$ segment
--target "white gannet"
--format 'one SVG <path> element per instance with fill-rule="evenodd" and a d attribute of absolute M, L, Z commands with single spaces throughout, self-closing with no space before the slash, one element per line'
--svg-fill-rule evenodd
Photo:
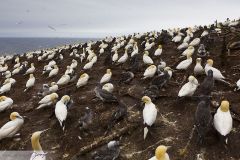
<path fill-rule="evenodd" d="M 147 78 L 153 77 L 155 74 L 157 70 L 157 67 L 154 65 L 152 65 L 148 67 L 145 71 L 143 75 L 145 80 L 146 77 Z"/>
<path fill-rule="evenodd" d="M 116 49 L 115 52 L 112 57 L 112 62 L 115 63 L 118 59 L 118 53 Z"/>
<path fill-rule="evenodd" d="M 4 67 L 1 65 L 0 66 L 0 72 L 4 72 L 7 71 L 8 67 L 8 65 L 6 63 Z"/>
<path fill-rule="evenodd" d="M 212 59 L 208 59 L 204 69 L 207 76 L 208 71 L 211 70 L 213 71 L 213 78 L 216 80 L 227 82 L 223 80 L 226 78 L 223 76 L 219 70 L 211 66 L 213 66 L 213 60 Z"/>
<path fill-rule="evenodd" d="M 217 111 L 214 116 L 214 126 L 215 128 L 219 133 L 220 134 L 225 137 L 231 132 L 233 123 L 232 117 L 229 109 L 229 102 L 227 100 L 223 100 L 225 101 L 222 101 L 220 106 L 217 110 Z M 227 145 L 228 140 L 226 137 L 225 142 Z"/>
<path fill-rule="evenodd" d="M 125 63 L 127 61 L 128 57 L 127 49 L 125 49 L 125 51 L 124 55 L 119 58 L 117 62 L 120 63 Z"/>
<path fill-rule="evenodd" d="M 48 95 L 47 95 L 38 102 L 38 104 L 41 104 L 35 109 L 39 109 L 44 107 L 49 106 L 55 103 L 56 103 L 56 102 L 58 98 L 58 94 L 56 93 L 52 93 Z"/>
<path fill-rule="evenodd" d="M 6 92 L 9 92 L 11 89 L 11 85 L 12 85 L 9 78 L 7 79 L 6 79 L 4 83 L 3 84 L 3 85 L 0 89 L 0 94 L 2 94 Z"/>
<path fill-rule="evenodd" d="M 155 50 L 154 55 L 156 56 L 160 56 L 162 53 L 162 45 L 159 45 L 157 49 Z"/>
<path fill-rule="evenodd" d="M 177 49 L 180 50 L 184 49 L 188 47 L 188 43 L 184 42 L 178 46 Z"/>
<path fill-rule="evenodd" d="M 175 36 L 172 40 L 172 41 L 176 43 L 181 41 L 182 37 L 181 34 L 177 33 L 179 34 Z"/>
<path fill-rule="evenodd" d="M 190 46 L 185 50 L 184 51 L 182 54 L 184 56 L 188 55 L 186 54 L 189 53 L 193 54 L 195 50 L 196 49 L 192 46 Z"/>
<path fill-rule="evenodd" d="M 148 131 L 148 127 L 152 126 L 154 123 L 156 119 L 157 115 L 157 110 L 155 104 L 153 104 L 151 100 L 148 96 L 144 96 L 143 95 L 142 100 L 145 104 L 143 111 L 143 120 L 144 120 L 143 124 L 145 125 L 144 128 L 144 139 L 146 138 Z"/>
<path fill-rule="evenodd" d="M 28 90 L 30 88 L 34 86 L 35 82 L 35 78 L 33 74 L 30 74 L 29 79 L 26 84 L 26 90 L 25 88 L 24 92 Z"/>
<path fill-rule="evenodd" d="M 1 112 L 7 109 L 13 104 L 13 100 L 9 97 L 4 96 L 0 96 L 0 112 Z"/>
<path fill-rule="evenodd" d="M 191 56 L 192 54 L 191 53 L 187 53 L 187 59 L 182 61 L 177 65 L 176 69 L 181 70 L 185 70 L 192 64 L 192 60 Z"/>
<path fill-rule="evenodd" d="M 149 65 L 153 64 L 153 61 L 151 57 L 149 57 L 149 52 L 148 51 L 144 51 L 143 60 L 144 63 Z"/>
<path fill-rule="evenodd" d="M 31 139 L 32 146 L 33 152 L 30 158 L 30 160 L 46 160 L 46 154 L 48 153 L 44 153 L 41 146 L 39 141 L 40 139 L 41 134 L 47 131 L 48 129 L 41 131 L 37 131 L 32 134 Z"/>
<path fill-rule="evenodd" d="M 165 145 L 161 145 L 157 147 L 155 151 L 155 156 L 149 159 L 150 160 L 170 160 L 169 156 L 167 152 L 168 147 L 164 146 Z"/>
<path fill-rule="evenodd" d="M 112 93 L 114 89 L 114 87 L 112 83 L 107 83 L 103 85 L 102 88 L 104 90 L 108 91 L 108 92 Z"/>
<path fill-rule="evenodd" d="M 56 65 L 54 65 L 54 67 L 50 72 L 48 78 L 49 76 L 49 78 L 54 76 L 58 74 L 59 70 L 58 66 Z"/>
<path fill-rule="evenodd" d="M 73 69 L 75 69 L 77 67 L 78 63 L 75 59 L 73 59 L 71 65 L 69 66 Z"/>
<path fill-rule="evenodd" d="M 240 78 L 236 83 L 237 88 L 234 89 L 234 91 L 236 91 L 240 90 Z"/>
<path fill-rule="evenodd" d="M 21 70 L 20 67 L 18 67 L 12 71 L 12 75 L 18 74 L 20 71 Z"/>
<path fill-rule="evenodd" d="M 87 63 L 86 63 L 83 68 L 85 70 L 91 69 L 94 63 L 91 61 Z"/>
<path fill-rule="evenodd" d="M 49 92 L 52 93 L 56 92 L 58 89 L 58 84 L 57 86 L 56 82 L 51 82 L 49 89 Z"/>
<path fill-rule="evenodd" d="M 100 81 L 100 83 L 105 83 L 109 82 L 112 76 L 112 74 L 111 69 L 107 69 L 106 73 L 104 74 Z"/>
<path fill-rule="evenodd" d="M 12 112 L 10 115 L 10 120 L 12 120 L 6 123 L 6 124 L 1 127 L 0 132 L 0 140 L 5 139 L 3 138 L 11 137 L 15 136 L 15 135 L 21 128 L 24 122 L 24 119 L 19 115 L 20 114 L 16 112 Z"/>
<path fill-rule="evenodd" d="M 197 88 L 199 84 L 198 83 L 197 79 L 193 76 L 189 76 L 188 81 L 186 84 L 184 84 L 178 93 L 178 97 L 191 96 L 193 95 Z"/>
<path fill-rule="evenodd" d="M 67 105 L 69 101 L 70 103 L 70 97 L 68 95 L 64 95 L 61 99 L 61 100 L 56 103 L 55 111 L 55 115 L 59 122 L 64 132 L 65 126 L 65 121 L 67 117 L 67 108 L 68 110 Z"/>
<path fill-rule="evenodd" d="M 81 87 L 87 84 L 89 79 L 89 75 L 87 73 L 83 73 L 78 80 L 77 84 L 76 85 L 77 88 Z"/>
<path fill-rule="evenodd" d="M 57 85 L 64 85 L 69 83 L 70 81 L 70 76 L 65 74 L 58 80 Z"/>
<path fill-rule="evenodd" d="M 135 55 L 139 54 L 139 50 L 137 44 L 137 42 L 135 42 L 132 53 L 131 52 L 131 57 L 133 57 Z"/>
<path fill-rule="evenodd" d="M 192 40 L 189 45 L 191 46 L 195 46 L 199 45 L 200 41 L 200 38 L 196 38 Z"/>
<path fill-rule="evenodd" d="M 197 58 L 196 60 L 196 64 L 194 68 L 194 75 L 202 75 L 204 73 L 204 69 L 201 64 L 202 59 L 201 58 Z"/>
<path fill-rule="evenodd" d="M 32 74 L 35 70 L 34 63 L 31 63 L 31 67 L 25 72 L 25 75 L 30 74 Z"/>
<path fill-rule="evenodd" d="M 210 33 L 206 30 L 204 30 L 201 35 L 201 37 L 203 37 L 209 34 Z"/>
<path fill-rule="evenodd" d="M 183 42 L 186 43 L 188 43 L 190 39 L 191 38 L 189 34 L 184 38 Z"/>
<path fill-rule="evenodd" d="M 145 46 L 145 51 L 147 51 L 151 49 L 155 44 L 155 42 L 153 42 L 149 44 L 146 46 L 145 44 L 146 48 Z"/>
<path fill-rule="evenodd" d="M 73 68 L 72 68 L 69 66 L 67 66 L 67 68 L 64 74 L 66 75 L 71 74 L 73 74 L 74 71 Z"/>

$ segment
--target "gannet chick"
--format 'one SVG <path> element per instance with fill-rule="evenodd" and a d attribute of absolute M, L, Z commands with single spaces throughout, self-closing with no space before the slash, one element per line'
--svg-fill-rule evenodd
<path fill-rule="evenodd" d="M 32 74 L 35 70 L 34 63 L 31 63 L 31 67 L 25 72 L 25 75 L 30 74 Z"/>
<path fill-rule="evenodd" d="M 144 51 L 143 60 L 144 63 L 149 65 L 153 64 L 153 60 L 152 60 L 150 56 L 149 58 L 149 52 L 148 51 Z"/>
<path fill-rule="evenodd" d="M 208 59 L 207 62 L 207 64 L 205 66 L 205 72 L 207 76 L 209 70 L 212 70 L 213 72 L 213 78 L 216 80 L 227 82 L 223 80 L 226 78 L 223 76 L 219 70 L 211 66 L 213 66 L 213 60 L 212 59 Z"/>
<path fill-rule="evenodd" d="M 122 78 L 119 80 L 119 83 L 126 83 L 127 84 L 131 82 L 134 77 L 134 73 L 129 71 L 125 72 L 122 72 L 120 77 Z"/>
<path fill-rule="evenodd" d="M 101 88 L 99 84 L 98 86 L 96 86 L 94 90 L 96 97 L 97 97 L 103 101 L 104 102 L 118 102 L 117 98 L 111 93 Z"/>
<path fill-rule="evenodd" d="M 169 75 L 167 70 L 164 70 L 163 74 L 157 76 L 152 79 L 151 84 L 152 85 L 156 85 L 159 89 L 163 87 L 165 84 L 166 86 L 166 84 L 169 80 L 170 79 L 170 75 Z"/>
<path fill-rule="evenodd" d="M 154 55 L 156 56 L 160 56 L 162 53 L 162 45 L 159 45 L 157 49 L 155 50 Z"/>
<path fill-rule="evenodd" d="M 114 160 L 118 158 L 120 153 L 119 141 L 110 141 L 108 144 L 103 146 L 98 150 L 92 153 L 91 158 L 91 159 L 98 160 Z"/>
<path fill-rule="evenodd" d="M 117 62 L 120 64 L 125 63 L 127 61 L 128 57 L 127 49 L 125 49 L 125 51 L 124 55 L 119 58 Z"/>
<path fill-rule="evenodd" d="M 57 85 L 63 85 L 68 84 L 70 80 L 70 76 L 69 75 L 65 75 L 65 74 L 58 80 Z"/>
<path fill-rule="evenodd" d="M 204 72 L 204 70 L 201 64 L 202 59 L 201 58 L 197 58 L 196 60 L 196 64 L 194 68 L 194 75 L 202 75 Z"/>
<path fill-rule="evenodd" d="M 168 153 L 166 152 L 168 148 L 169 147 L 163 146 L 165 145 L 161 145 L 157 147 L 155 151 L 155 156 L 149 159 L 150 160 L 170 160 Z"/>
<path fill-rule="evenodd" d="M 187 82 L 187 83 L 183 85 L 178 94 L 178 97 L 191 96 L 193 95 L 196 90 L 198 86 L 198 82 L 196 78 L 193 76 L 189 76 L 188 81 L 190 82 Z"/>
<path fill-rule="evenodd" d="M 191 56 L 192 54 L 191 53 L 187 53 L 187 59 L 182 61 L 177 65 L 176 69 L 181 70 L 185 70 L 192 64 L 192 60 Z"/>
<path fill-rule="evenodd" d="M 52 93 L 48 95 L 47 95 L 38 102 L 38 104 L 41 104 L 35 109 L 39 109 L 44 107 L 49 106 L 55 103 L 56 103 L 56 102 L 58 98 L 58 94 L 56 93 Z"/>
<path fill-rule="evenodd" d="M 211 102 L 209 97 L 203 97 L 197 107 L 197 109 L 195 113 L 195 124 L 198 135 L 198 141 L 201 145 L 202 144 L 207 133 L 211 127 L 212 125 L 212 117 L 210 109 L 210 104 Z"/>
<path fill-rule="evenodd" d="M 200 44 L 199 48 L 198 49 L 198 54 L 196 54 L 200 57 L 205 57 L 207 53 L 207 52 L 205 48 L 204 44 Z"/>
<path fill-rule="evenodd" d="M 204 80 L 200 85 L 199 87 L 200 93 L 200 94 L 205 95 L 210 95 L 214 87 L 214 83 L 213 72 L 212 70 L 208 70 L 208 73 Z"/>
<path fill-rule="evenodd" d="M 49 90 L 50 93 L 53 93 L 57 91 L 58 89 L 58 84 L 57 86 L 56 82 L 52 82 L 50 85 Z"/>
<path fill-rule="evenodd" d="M 145 106 L 143 110 L 143 118 L 144 122 L 143 122 L 145 127 L 144 128 L 144 141 L 146 137 L 148 132 L 148 127 L 152 126 L 154 123 L 156 119 L 157 115 L 157 110 L 155 104 L 153 104 L 151 100 L 148 96 L 144 96 L 143 95 L 142 100 L 145 104 Z"/>
<path fill-rule="evenodd" d="M 192 56 L 195 50 L 196 49 L 192 46 L 190 46 L 181 54 L 184 56 L 186 56 L 188 52 L 189 53 L 190 53 Z"/>
<path fill-rule="evenodd" d="M 83 73 L 78 80 L 77 84 L 76 85 L 77 88 L 84 86 L 88 83 L 89 77 L 90 76 L 86 73 Z"/>
<path fill-rule="evenodd" d="M 80 118 L 78 122 L 79 122 L 80 130 L 88 130 L 90 124 L 91 125 L 93 121 L 94 112 L 93 114 L 93 112 L 90 108 L 86 107 L 86 110 L 83 116 L 81 117 Z"/>
<path fill-rule="evenodd" d="M 101 85 L 103 83 L 105 83 L 109 82 L 112 76 L 112 74 L 111 69 L 107 69 L 105 74 L 103 76 L 100 81 Z"/>
<path fill-rule="evenodd" d="M 10 97 L 2 96 L 0 98 L 0 112 L 1 112 L 7 109 L 13 104 L 13 101 Z"/>
<path fill-rule="evenodd" d="M 58 74 L 59 69 L 57 65 L 54 65 L 54 67 L 50 72 L 48 78 L 49 76 L 49 78 L 54 76 Z"/>
<path fill-rule="evenodd" d="M 2 94 L 10 91 L 11 89 L 12 84 L 11 83 L 9 78 L 7 79 L 6 79 L 4 83 L 3 84 L 3 85 L 0 89 L 0 94 Z"/>
<path fill-rule="evenodd" d="M 46 160 L 46 154 L 48 153 L 44 153 L 41 146 L 39 141 L 40 139 L 41 134 L 47 131 L 49 129 L 46 129 L 46 130 L 34 132 L 31 137 L 31 140 L 33 152 L 31 156 L 30 160 Z"/>
<path fill-rule="evenodd" d="M 157 67 L 154 65 L 152 65 L 148 67 L 145 71 L 143 75 L 145 77 L 142 79 L 150 78 L 154 76 L 157 70 Z"/>
<path fill-rule="evenodd" d="M 28 90 L 30 88 L 34 86 L 35 82 L 35 78 L 33 74 L 30 74 L 29 80 L 27 81 L 26 86 L 26 90 L 25 88 L 24 92 Z"/>
<path fill-rule="evenodd" d="M 13 111 L 10 115 L 10 120 L 12 120 L 8 122 L 3 126 L 1 127 L 0 132 L 0 140 L 1 140 L 8 137 L 13 137 L 21 128 L 24 122 L 23 116 L 22 118 L 19 114 L 20 113 L 14 112 Z"/>
<path fill-rule="evenodd" d="M 61 99 L 61 100 L 56 103 L 55 111 L 55 115 L 59 122 L 61 127 L 62 127 L 62 128 L 64 132 L 65 126 L 65 121 L 67 117 L 67 111 L 68 107 L 67 106 L 70 101 L 70 97 L 68 95 L 64 95 Z"/>
<path fill-rule="evenodd" d="M 189 45 L 192 46 L 197 46 L 200 42 L 200 38 L 196 38 L 192 40 Z"/>
<path fill-rule="evenodd" d="M 220 106 L 217 110 L 217 111 L 214 116 L 214 126 L 216 130 L 217 130 L 220 135 L 225 137 L 225 142 L 227 145 L 228 141 L 227 135 L 231 132 L 232 128 L 232 124 L 233 122 L 231 114 L 229 110 L 229 102 L 227 100 L 223 100 L 225 101 L 222 101 Z"/>
<path fill-rule="evenodd" d="M 113 92 L 114 88 L 113 84 L 111 83 L 107 83 L 103 85 L 102 89 L 107 91 L 111 93 Z"/>

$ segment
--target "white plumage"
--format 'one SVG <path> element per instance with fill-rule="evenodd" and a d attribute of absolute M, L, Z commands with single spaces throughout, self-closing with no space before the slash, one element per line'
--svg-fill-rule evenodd
<path fill-rule="evenodd" d="M 188 82 L 187 83 L 183 85 L 178 94 L 178 97 L 191 96 L 193 95 L 196 90 L 198 86 L 198 82 L 196 78 L 192 76 L 189 76 L 188 80 L 190 81 Z"/>
<path fill-rule="evenodd" d="M 192 40 L 189 45 L 192 46 L 197 46 L 200 42 L 200 38 L 196 38 Z"/>
<path fill-rule="evenodd" d="M 30 73 L 30 77 L 26 84 L 26 90 L 25 88 L 24 92 L 29 88 L 33 87 L 35 83 L 35 78 L 32 73 L 31 75 Z"/>
<path fill-rule="evenodd" d="M 81 75 L 76 85 L 77 88 L 81 87 L 87 84 L 87 83 L 89 79 L 89 75 L 86 73 L 85 73 Z"/>
<path fill-rule="evenodd" d="M 126 49 L 124 55 L 119 58 L 117 62 L 120 63 L 125 63 L 127 61 L 128 57 L 128 54 Z"/>
<path fill-rule="evenodd" d="M 107 69 L 107 71 L 103 76 L 100 81 L 100 83 L 105 83 L 109 82 L 112 76 L 112 74 L 111 69 Z"/>
<path fill-rule="evenodd" d="M 57 100 L 58 96 L 58 94 L 54 93 L 50 93 L 52 94 L 47 95 L 43 98 L 40 100 L 38 104 L 41 104 L 35 109 L 38 109 L 48 106 L 52 105 Z"/>
<path fill-rule="evenodd" d="M 70 80 L 70 76 L 68 75 L 64 75 L 58 80 L 57 85 L 63 85 L 68 84 Z"/>
<path fill-rule="evenodd" d="M 176 69 L 181 70 L 186 70 L 192 63 L 192 61 L 191 54 L 187 54 L 187 59 L 182 61 L 177 65 Z"/>
<path fill-rule="evenodd" d="M 162 46 L 160 44 L 159 47 L 155 50 L 154 55 L 156 56 L 160 56 L 162 53 Z"/>
<path fill-rule="evenodd" d="M 218 69 L 217 69 L 213 67 L 212 68 L 213 62 L 213 60 L 209 59 L 207 60 L 207 64 L 206 64 L 204 69 L 207 76 L 208 71 L 211 70 L 213 71 L 213 78 L 216 80 L 224 80 L 225 78 Z"/>
<path fill-rule="evenodd" d="M 59 70 L 58 66 L 56 65 L 54 65 L 54 69 L 51 70 L 48 77 L 49 77 L 49 78 L 54 76 L 58 74 Z"/>
<path fill-rule="evenodd" d="M 13 100 L 10 98 L 5 96 L 1 96 L 0 99 L 0 112 L 1 112 L 7 109 L 13 104 Z"/>
<path fill-rule="evenodd" d="M 201 64 L 202 59 L 201 58 L 197 58 L 196 60 L 196 64 L 194 68 L 194 74 L 196 75 L 200 75 L 204 73 L 204 69 Z"/>
<path fill-rule="evenodd" d="M 147 78 L 153 77 L 155 74 L 157 70 L 157 67 L 154 65 L 152 65 L 148 67 L 145 71 L 143 75 L 145 80 L 146 77 Z"/>
<path fill-rule="evenodd" d="M 153 64 L 153 61 L 151 57 L 149 57 L 149 55 L 148 51 L 145 51 L 144 55 L 143 56 L 143 61 L 144 63 L 149 65 Z"/>

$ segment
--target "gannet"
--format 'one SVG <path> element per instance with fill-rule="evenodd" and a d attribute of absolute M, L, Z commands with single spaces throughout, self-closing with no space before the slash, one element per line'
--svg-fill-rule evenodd
<path fill-rule="evenodd" d="M 25 75 L 30 74 L 32 74 L 35 70 L 34 63 L 31 63 L 31 67 L 25 72 Z"/>
<path fill-rule="evenodd" d="M 155 50 L 154 55 L 156 56 L 160 56 L 162 53 L 162 45 L 159 45 L 157 49 Z"/>
<path fill-rule="evenodd" d="M 200 41 L 200 38 L 196 38 L 192 40 L 189 44 L 191 46 L 195 46 L 199 45 Z"/>
<path fill-rule="evenodd" d="M 115 63 L 118 59 L 118 54 L 117 50 L 116 50 L 112 57 L 112 62 L 114 62 Z"/>
<path fill-rule="evenodd" d="M 186 54 L 189 53 L 193 54 L 195 50 L 196 49 L 192 46 L 190 46 L 181 54 L 184 56 L 188 55 Z"/>
<path fill-rule="evenodd" d="M 11 89 L 11 85 L 12 85 L 9 78 L 7 79 L 6 79 L 4 83 L 3 84 L 3 85 L 0 89 L 0 94 L 2 94 L 10 91 Z"/>
<path fill-rule="evenodd" d="M 107 91 L 111 93 L 113 92 L 114 88 L 113 84 L 111 83 L 107 83 L 103 85 L 102 89 Z"/>
<path fill-rule="evenodd" d="M 70 80 L 70 76 L 65 74 L 58 80 L 57 85 L 63 85 L 68 84 Z"/>
<path fill-rule="evenodd" d="M 54 65 L 54 67 L 50 72 L 48 78 L 49 76 L 49 78 L 54 76 L 58 74 L 59 70 L 58 66 L 56 65 Z"/>
<path fill-rule="evenodd" d="M 153 64 L 153 61 L 151 57 L 149 57 L 149 52 L 148 51 L 144 51 L 143 60 L 144 63 L 149 65 Z"/>
<path fill-rule="evenodd" d="M 13 104 L 13 100 L 9 97 L 4 96 L 0 96 L 0 112 L 1 112 L 7 109 Z"/>
<path fill-rule="evenodd" d="M 94 90 L 96 97 L 98 97 L 100 99 L 104 102 L 118 102 L 117 98 L 111 93 L 101 88 L 100 85 L 97 85 L 94 89 Z"/>
<path fill-rule="evenodd" d="M 181 41 L 182 37 L 181 34 L 179 34 L 175 36 L 172 40 L 172 41 L 176 43 Z"/>
<path fill-rule="evenodd" d="M 146 138 L 148 131 L 148 127 L 152 126 L 154 123 L 156 119 L 157 115 L 157 110 L 155 104 L 153 104 L 151 100 L 148 96 L 144 96 L 143 95 L 142 100 L 145 104 L 145 106 L 143 110 L 143 118 L 144 122 L 142 123 L 145 125 L 144 130 L 144 139 Z"/>
<path fill-rule="evenodd" d="M 56 93 L 52 93 L 48 95 L 47 95 L 38 102 L 38 104 L 41 104 L 35 109 L 39 109 L 44 107 L 49 106 L 55 103 L 56 103 L 56 102 L 58 98 L 58 94 Z"/>
<path fill-rule="evenodd" d="M 201 64 L 202 59 L 201 58 L 197 58 L 196 60 L 196 64 L 194 68 L 194 74 L 197 75 L 202 75 L 204 72 L 204 70 Z"/>
<path fill-rule="evenodd" d="M 206 30 L 204 30 L 201 35 L 201 37 L 203 37 L 209 34 L 210 33 Z"/>
<path fill-rule="evenodd" d="M 109 82 L 112 76 L 112 74 L 111 69 L 107 69 L 106 73 L 104 74 L 100 81 L 100 83 L 105 83 Z"/>
<path fill-rule="evenodd" d="M 190 39 L 191 38 L 189 34 L 184 38 L 183 42 L 186 43 L 188 43 Z"/>
<path fill-rule="evenodd" d="M 163 146 L 165 145 L 161 145 L 157 147 L 155 151 L 155 156 L 149 159 L 150 160 L 170 160 L 168 153 L 166 152 L 168 148 L 169 147 Z"/>
<path fill-rule="evenodd" d="M 216 130 L 217 130 L 220 135 L 225 137 L 225 143 L 227 144 L 228 142 L 227 135 L 231 132 L 233 123 L 232 117 L 229 109 L 229 102 L 227 100 L 223 100 L 225 101 L 222 101 L 220 106 L 217 110 L 217 111 L 214 116 L 214 126 Z"/>
<path fill-rule="evenodd" d="M 29 79 L 26 84 L 26 90 L 25 88 L 24 92 L 28 90 L 30 88 L 34 86 L 35 82 L 35 78 L 33 74 L 30 74 Z"/>
<path fill-rule="evenodd" d="M 207 76 L 209 70 L 212 70 L 213 72 L 213 78 L 216 80 L 227 82 L 223 80 L 226 78 L 223 76 L 219 70 L 211 66 L 213 66 L 213 60 L 212 59 L 208 59 L 204 69 Z"/>
<path fill-rule="evenodd" d="M 89 75 L 87 73 L 83 73 L 78 80 L 77 84 L 76 85 L 77 88 L 81 87 L 87 84 L 89 79 Z"/>
<path fill-rule="evenodd" d="M 125 51 L 124 55 L 119 58 L 117 62 L 120 63 L 125 63 L 127 61 L 128 57 L 127 49 L 125 49 Z"/>
<path fill-rule="evenodd" d="M 74 71 L 73 68 L 72 68 L 69 66 L 67 66 L 67 68 L 64 74 L 66 75 L 71 74 L 69 75 L 73 74 Z"/>
<path fill-rule="evenodd" d="M 192 60 L 191 56 L 192 54 L 191 53 L 187 53 L 187 59 L 182 61 L 177 65 L 176 69 L 181 70 L 185 70 L 192 64 Z"/>
<path fill-rule="evenodd" d="M 8 137 L 13 137 L 21 128 L 24 122 L 23 116 L 22 118 L 19 114 L 20 113 L 14 112 L 13 111 L 10 115 L 10 120 L 12 120 L 6 123 L 6 124 L 1 127 L 0 132 L 0 140 L 1 140 Z"/>
<path fill-rule="evenodd" d="M 37 131 L 32 134 L 31 139 L 32 146 L 33 152 L 31 156 L 30 160 L 46 160 L 46 154 L 48 153 L 44 153 L 41 146 L 39 141 L 40 139 L 41 134 L 47 131 L 48 129 L 41 131 Z"/>
<path fill-rule="evenodd" d="M 18 74 L 20 71 L 21 70 L 20 67 L 18 67 L 12 71 L 12 75 Z"/>
<path fill-rule="evenodd" d="M 157 67 L 154 65 L 152 65 L 148 67 L 145 71 L 143 75 L 145 80 L 145 78 L 150 78 L 154 76 L 157 70 Z"/>
<path fill-rule="evenodd" d="M 55 111 L 55 115 L 59 122 L 61 127 L 62 127 L 63 131 L 64 131 L 65 127 L 65 121 L 67 117 L 67 109 L 68 109 L 67 105 L 70 101 L 70 97 L 68 95 L 64 95 L 61 99 L 61 100 L 56 103 Z"/>
<path fill-rule="evenodd" d="M 190 82 L 188 82 L 182 86 L 182 87 L 178 93 L 178 97 L 191 96 L 193 95 L 196 90 L 198 86 L 198 82 L 196 78 L 193 76 L 189 76 L 188 81 Z"/>
<path fill-rule="evenodd" d="M 56 82 L 51 82 L 49 89 L 49 92 L 52 93 L 56 92 L 58 89 L 58 84 L 57 86 Z"/>
<path fill-rule="evenodd" d="M 180 50 L 184 49 L 188 47 L 188 43 L 184 42 L 178 46 L 177 49 Z"/>
<path fill-rule="evenodd" d="M 122 78 L 119 80 L 119 83 L 127 83 L 131 82 L 131 81 L 134 77 L 134 73 L 129 71 L 125 72 L 122 72 L 120 77 Z"/>
<path fill-rule="evenodd" d="M 131 57 L 135 56 L 135 55 L 139 54 L 139 50 L 137 44 L 137 42 L 135 42 L 132 53 L 131 52 Z"/>
<path fill-rule="evenodd" d="M 200 85 L 199 87 L 200 93 L 200 94 L 205 95 L 210 95 L 214 87 L 214 83 L 213 72 L 212 70 L 208 70 L 208 73 L 204 80 Z"/>
<path fill-rule="evenodd" d="M 71 65 L 69 66 L 73 69 L 75 69 L 77 67 L 78 63 L 75 59 L 73 59 Z"/>
<path fill-rule="evenodd" d="M 93 62 L 91 60 L 90 62 L 86 63 L 83 68 L 85 70 L 91 69 L 93 65 Z"/>
<path fill-rule="evenodd" d="M 0 66 L 0 72 L 4 72 L 7 71 L 8 67 L 8 65 L 6 63 L 4 67 L 1 65 Z"/>

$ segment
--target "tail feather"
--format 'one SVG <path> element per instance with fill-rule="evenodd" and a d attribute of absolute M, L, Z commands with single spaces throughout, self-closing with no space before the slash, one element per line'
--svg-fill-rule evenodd
<path fill-rule="evenodd" d="M 146 127 L 144 127 L 144 141 L 146 139 L 148 131 L 148 128 Z"/>

